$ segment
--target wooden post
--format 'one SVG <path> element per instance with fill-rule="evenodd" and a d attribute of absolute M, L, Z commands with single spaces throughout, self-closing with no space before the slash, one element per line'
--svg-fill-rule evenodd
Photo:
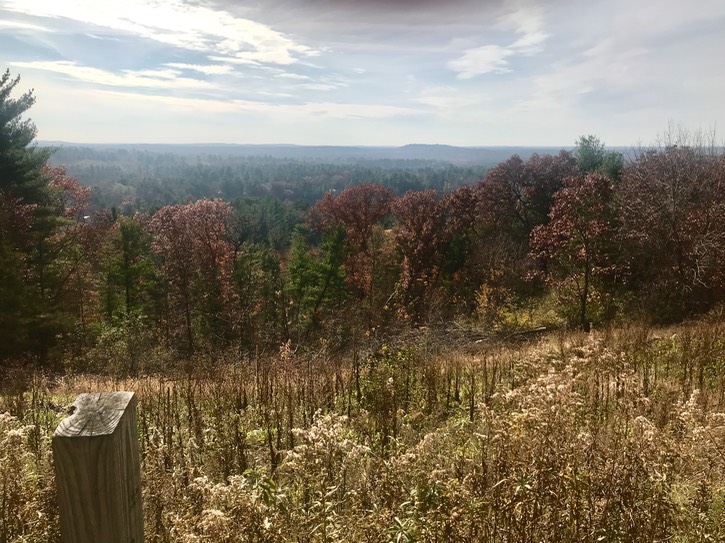
<path fill-rule="evenodd" d="M 52 444 L 60 513 L 61 535 L 63 543 L 142 543 L 144 539 L 139 454 L 136 424 L 136 398 L 133 392 L 79 394 L 74 403 L 70 416 L 62 420 L 54 434 Z"/>

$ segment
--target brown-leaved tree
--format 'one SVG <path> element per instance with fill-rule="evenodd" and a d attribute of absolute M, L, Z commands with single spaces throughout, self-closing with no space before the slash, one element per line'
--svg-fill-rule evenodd
<path fill-rule="evenodd" d="M 191 204 L 167 206 L 156 212 L 150 223 L 154 238 L 153 247 L 163 258 L 163 271 L 168 287 L 169 302 L 167 322 L 167 337 L 184 337 L 186 354 L 195 351 L 194 317 L 199 316 L 199 335 L 213 345 L 224 345 L 230 340 L 234 291 L 232 277 L 232 269 L 234 249 L 229 240 L 228 229 L 232 214 L 230 205 L 220 200 L 208 200 L 204 199 Z"/>
<path fill-rule="evenodd" d="M 550 285 L 566 297 L 573 293 L 577 303 L 576 321 L 583 330 L 588 331 L 590 326 L 589 303 L 597 282 L 612 274 L 615 268 L 615 228 L 611 178 L 602 174 L 590 173 L 583 176 L 574 176 L 567 179 L 564 187 L 556 193 L 550 215 L 550 222 L 536 227 L 532 233 L 532 255 L 544 264 L 543 272 Z"/>

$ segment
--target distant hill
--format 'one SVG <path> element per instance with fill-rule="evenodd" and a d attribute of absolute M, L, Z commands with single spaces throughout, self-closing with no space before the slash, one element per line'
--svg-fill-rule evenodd
<path fill-rule="evenodd" d="M 134 150 L 177 155 L 188 157 L 218 156 L 225 157 L 246 157 L 263 156 L 273 158 L 335 163 L 355 163 L 361 161 L 413 161 L 442 162 L 456 165 L 479 166 L 490 167 L 518 153 L 524 160 L 534 154 L 554 154 L 560 151 L 562 147 L 460 147 L 445 145 L 413 144 L 397 147 L 349 146 L 254 145 L 222 144 L 84 144 L 55 141 L 41 141 L 39 145 L 63 148 L 88 148 L 96 150 Z"/>

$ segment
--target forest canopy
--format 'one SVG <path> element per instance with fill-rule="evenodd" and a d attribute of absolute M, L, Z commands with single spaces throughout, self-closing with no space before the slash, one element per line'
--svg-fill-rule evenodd
<path fill-rule="evenodd" d="M 551 154 L 514 155 L 486 170 L 421 161 L 377 167 L 264 158 L 207 157 L 193 166 L 175 155 L 117 150 L 123 161 L 106 170 L 96 151 L 60 150 L 75 161 L 82 183 L 63 166 L 49 164 L 52 150 L 35 145 L 36 128 L 26 115 L 35 101 L 32 92 L 13 97 L 18 81 L 5 72 L 0 83 L 0 332 L 5 339 L 0 352 L 1 363 L 69 364 L 83 369 L 112 363 L 123 371 L 137 371 L 143 355 L 160 348 L 172 358 L 187 358 L 198 351 L 243 353 L 286 344 L 310 344 L 322 338 L 344 349 L 359 334 L 465 321 L 494 333 L 535 326 L 582 328 L 626 320 L 673 323 L 721 305 L 725 291 L 725 158 L 713 138 L 671 129 L 660 145 L 624 153 L 609 149 L 594 135 L 581 136 L 573 149 Z"/>

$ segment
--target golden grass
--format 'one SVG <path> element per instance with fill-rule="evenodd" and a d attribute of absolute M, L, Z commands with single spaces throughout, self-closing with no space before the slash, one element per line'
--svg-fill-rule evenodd
<path fill-rule="evenodd" d="M 378 345 L 344 359 L 321 352 L 302 356 L 285 346 L 278 356 L 232 365 L 205 358 L 195 362 L 198 371 L 124 379 L 82 375 L 60 378 L 32 377 L 24 392 L 8 392 L 0 400 L 0 447 L 0 541 L 59 541 L 49 439 L 65 408 L 79 391 L 134 390 L 139 394 L 139 429 L 147 541 L 380 541 L 559 541 L 722 541 L 725 532 L 725 325 L 716 320 L 661 330 L 633 326 L 588 334 L 556 333 L 523 345 L 474 344 L 450 351 L 431 333 L 399 345 Z"/>

